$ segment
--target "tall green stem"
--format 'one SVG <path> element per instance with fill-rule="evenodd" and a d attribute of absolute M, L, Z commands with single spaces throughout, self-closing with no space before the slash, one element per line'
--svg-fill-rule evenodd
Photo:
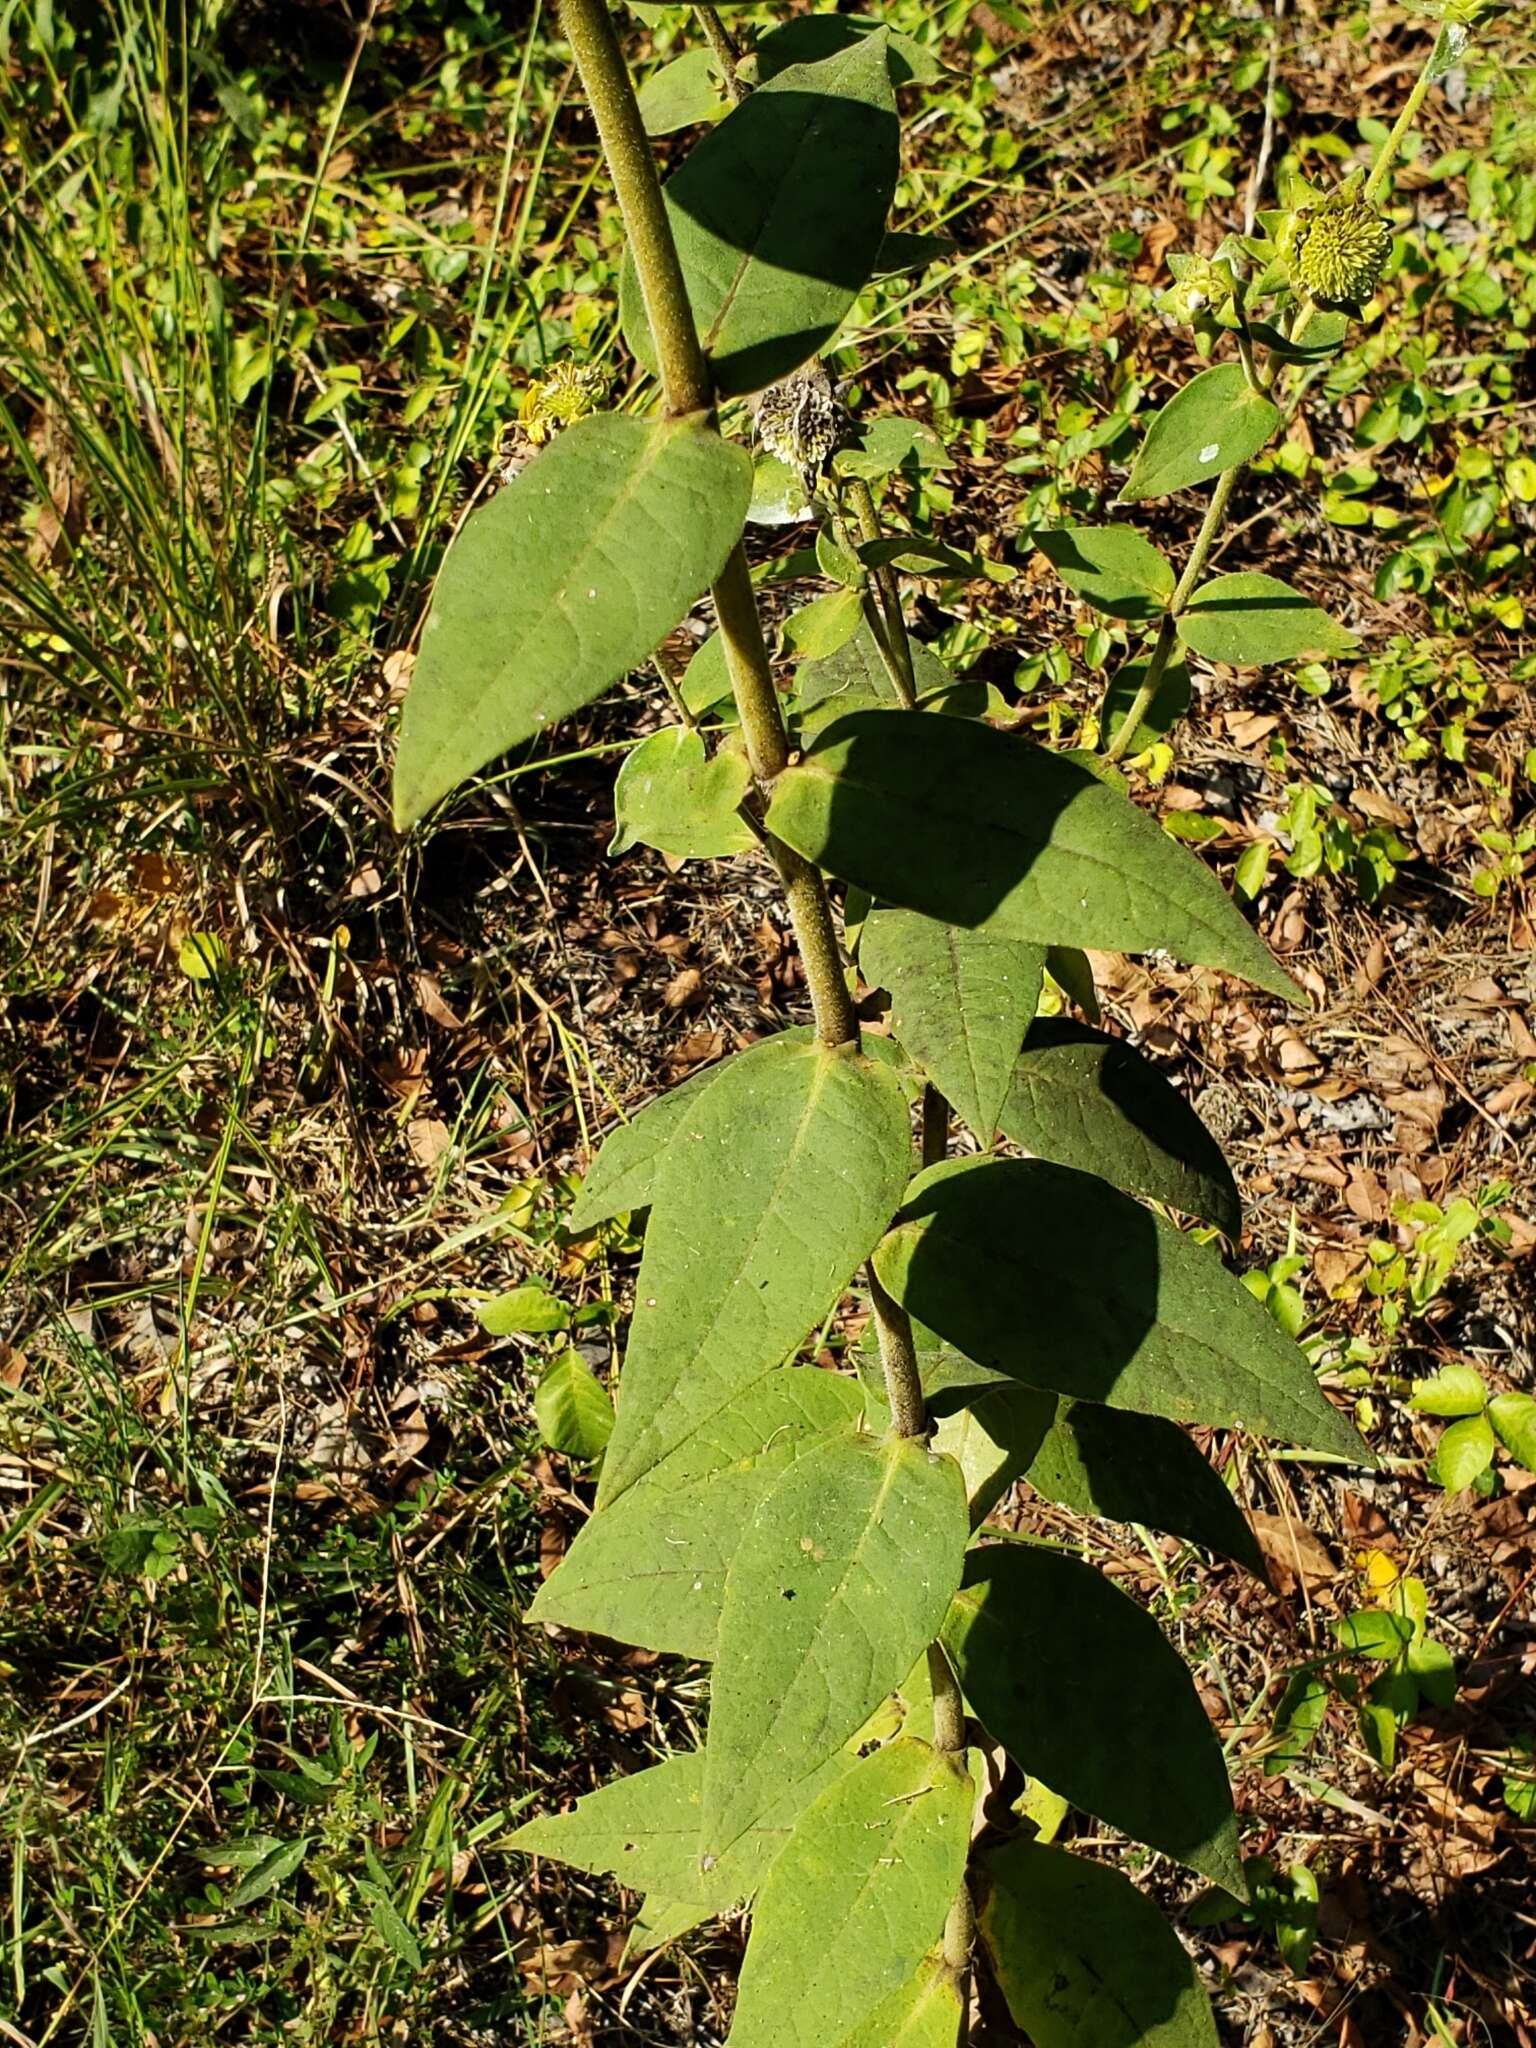
<path fill-rule="evenodd" d="M 666 410 L 675 415 L 712 411 L 715 398 L 708 366 L 700 345 L 655 162 L 605 0 L 563 0 L 562 20 L 610 169 L 655 346 Z M 768 786 L 789 762 L 788 740 L 743 548 L 738 542 L 712 589 L 712 597 L 751 768 L 760 788 Z M 858 1024 L 844 972 L 826 886 L 818 869 L 771 835 L 765 836 L 783 885 L 807 981 L 819 1039 L 834 1046 L 858 1040 Z"/>

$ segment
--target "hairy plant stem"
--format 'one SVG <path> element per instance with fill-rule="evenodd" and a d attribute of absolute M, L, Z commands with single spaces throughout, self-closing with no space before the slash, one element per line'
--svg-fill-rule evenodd
<path fill-rule="evenodd" d="M 941 1643 L 930 1643 L 927 1656 L 933 1707 L 934 1747 L 965 1762 L 968 1748 L 968 1735 L 963 1697 L 953 1668 Z M 964 1878 L 946 1919 L 942 1942 L 944 1961 L 959 1980 L 963 1998 L 975 1939 L 975 1913 L 968 1884 Z"/>
<path fill-rule="evenodd" d="M 1161 621 L 1144 679 L 1119 727 L 1104 749 L 1105 759 L 1112 764 L 1121 761 L 1160 686 L 1177 641 L 1176 623 L 1202 574 L 1225 519 L 1232 494 L 1247 464 L 1239 464 L 1218 478 L 1186 566 Z M 1430 60 L 1426 61 L 1393 128 L 1380 149 L 1361 196 L 1365 204 L 1374 203 L 1431 85 Z M 1258 375 L 1247 331 L 1238 334 L 1238 349 L 1250 387 L 1263 393 L 1273 389 L 1273 375 L 1267 385 Z M 1310 300 L 1300 307 L 1288 338 L 1299 343 L 1317 310 Z M 1283 410 L 1282 424 L 1289 424 L 1313 379 L 1303 376 Z"/>
<path fill-rule="evenodd" d="M 715 7 L 707 4 L 695 4 L 694 11 L 723 75 L 727 93 L 734 104 L 739 104 L 746 97 L 747 89 L 738 78 L 737 71 L 740 55 L 736 45 Z"/>
<path fill-rule="evenodd" d="M 898 698 L 906 709 L 916 708 L 917 697 L 910 641 L 901 604 L 899 586 L 893 567 L 884 565 L 872 571 L 872 579 L 879 598 L 885 626 L 885 652 Z M 847 494 L 864 543 L 874 543 L 884 536 L 869 481 L 855 477 L 846 484 Z"/>
<path fill-rule="evenodd" d="M 928 1423 L 913 1330 L 909 1316 L 884 1288 L 871 1261 L 866 1269 L 893 1432 L 900 1437 L 915 1438 L 927 1435 Z"/>
<path fill-rule="evenodd" d="M 614 184 L 655 346 L 666 411 L 670 414 L 713 413 L 714 395 L 709 369 L 700 345 L 650 143 L 644 130 L 629 75 L 605 0 L 562 0 L 561 15 Z M 738 542 L 711 591 L 752 772 L 761 791 L 788 765 L 790 749 L 743 548 Z M 829 1047 L 857 1041 L 858 1030 L 825 884 L 819 869 L 769 834 L 764 836 L 783 885 L 812 1003 L 817 1035 Z"/>

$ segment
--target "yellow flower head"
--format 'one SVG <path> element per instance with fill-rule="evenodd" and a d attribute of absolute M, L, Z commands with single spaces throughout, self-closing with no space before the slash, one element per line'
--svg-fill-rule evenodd
<path fill-rule="evenodd" d="M 1392 233 L 1389 222 L 1357 193 L 1339 193 L 1298 209 L 1287 224 L 1291 274 L 1296 284 L 1315 304 L 1328 309 L 1356 311 L 1373 293 L 1391 249 Z"/>
<path fill-rule="evenodd" d="M 519 407 L 519 423 L 530 442 L 541 447 L 562 427 L 595 411 L 606 393 L 608 381 L 602 371 L 591 365 L 578 365 L 567 361 L 556 364 L 546 377 L 531 379 L 524 391 Z"/>

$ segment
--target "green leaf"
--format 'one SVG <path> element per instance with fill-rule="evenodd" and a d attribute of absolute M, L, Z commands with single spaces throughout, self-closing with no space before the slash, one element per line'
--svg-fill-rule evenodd
<path fill-rule="evenodd" d="M 754 68 L 759 84 L 779 75 L 789 66 L 818 62 L 854 46 L 882 26 L 878 21 L 854 16 L 822 14 L 798 17 L 769 32 L 756 45 L 748 62 Z M 887 44 L 892 82 L 898 86 L 913 82 L 934 83 L 943 76 L 942 66 L 927 47 L 902 32 L 891 32 Z"/>
<path fill-rule="evenodd" d="M 1450 1424 L 1442 1435 L 1432 1462 L 1433 1475 L 1447 1493 L 1457 1493 L 1471 1486 L 1492 1463 L 1496 1448 L 1496 1440 L 1491 1422 L 1486 1414 L 1480 1414 Z"/>
<path fill-rule="evenodd" d="M 777 777 L 767 827 L 805 856 L 895 905 L 950 923 L 1026 942 L 1133 951 L 1165 948 L 1180 959 L 1236 973 L 1279 995 L 1295 993 L 1291 983 L 1211 874 L 1124 795 L 1074 759 L 1036 747 L 1021 736 L 967 720 L 931 718 L 919 712 L 869 710 L 838 719 L 800 760 Z"/>
<path fill-rule="evenodd" d="M 1326 1719 L 1329 1701 L 1328 1687 L 1316 1674 L 1303 1670 L 1291 1673 L 1277 1708 L 1272 1732 L 1276 1742 L 1266 1755 L 1264 1766 L 1267 1776 L 1282 1775 L 1300 1769 L 1305 1763 L 1318 1732 Z"/>
<path fill-rule="evenodd" d="M 1198 588 L 1176 622 L 1180 639 L 1197 653 L 1232 666 L 1255 666 L 1348 653 L 1358 645 L 1353 635 L 1285 583 L 1260 573 L 1242 572 L 1218 577 Z"/>
<path fill-rule="evenodd" d="M 620 1964 L 623 1968 L 659 1948 L 665 1947 L 712 1917 L 709 1908 L 696 1901 L 669 1900 L 658 1894 L 647 1894 L 629 1930 Z"/>
<path fill-rule="evenodd" d="M 745 450 L 727 443 L 701 418 L 642 418 L 596 415 L 570 425 L 511 483 L 469 517 L 440 574 L 402 714 L 394 775 L 394 819 L 403 830 L 475 770 L 601 694 L 651 653 L 715 578 L 743 530 L 752 467 Z"/>
<path fill-rule="evenodd" d="M 1089 1403 L 1065 1401 L 1026 1471 L 1029 1482 L 1043 1497 L 1081 1513 L 1115 1522 L 1140 1524 L 1191 1541 L 1243 1565 L 1262 1581 L 1268 1578 L 1261 1549 L 1238 1504 L 1200 1450 L 1178 1426 L 1159 1417 Z"/>
<path fill-rule="evenodd" d="M 545 1334 L 566 1329 L 570 1320 L 569 1308 L 541 1284 L 529 1282 L 480 1303 L 476 1312 L 482 1329 L 491 1336 L 515 1334 Z"/>
<path fill-rule="evenodd" d="M 944 444 L 924 422 L 888 413 L 857 424 L 854 442 L 835 451 L 831 465 L 835 473 L 873 481 L 904 471 L 919 473 L 947 468 L 948 460 Z M 947 238 L 919 236 L 887 236 L 882 252 L 888 253 L 892 242 L 926 243 Z"/>
<path fill-rule="evenodd" d="M 1038 1157 L 1076 1166 L 1128 1191 L 1162 1201 L 1213 1224 L 1235 1242 L 1242 1231 L 1239 1191 L 1217 1144 L 1188 1103 L 1138 1051 L 1124 1041 L 1062 1019 L 1038 1019 L 1032 1027 L 1014 1070 L 998 1121 L 1008 1138 Z"/>
<path fill-rule="evenodd" d="M 1421 1413 L 1438 1417 L 1456 1418 L 1481 1414 L 1489 1404 L 1489 1391 L 1480 1374 L 1472 1367 L 1453 1364 L 1426 1378 L 1416 1378 L 1413 1382 L 1410 1406 Z"/>
<path fill-rule="evenodd" d="M 646 134 L 656 137 L 671 134 L 683 128 L 718 120 L 728 109 L 713 50 L 691 49 L 652 72 L 636 94 Z"/>
<path fill-rule="evenodd" d="M 893 1992 L 867 2019 L 837 2040 L 836 2048 L 956 2048 L 966 2010 L 961 1985 L 939 1953 L 926 1958 L 913 1978 Z"/>
<path fill-rule="evenodd" d="M 958 1581 L 969 1528 L 959 1468 L 912 1439 L 835 1437 L 790 1465 L 759 1506 L 728 1567 L 712 1683 L 702 1837 L 705 1851 L 718 1854 L 767 1810 L 776 1788 L 804 1776 L 849 1737 L 886 1695 L 898 1687 L 939 1625 Z"/>
<path fill-rule="evenodd" d="M 1215 2023 L 1193 1962 L 1154 1904 L 1113 1868 L 1026 1840 L 1016 1840 L 986 1859 L 992 1888 L 980 1915 L 980 1928 L 1010 2012 L 1038 2048 L 1219 2048 Z"/>
<path fill-rule="evenodd" d="M 877 263 L 898 171 L 898 134 L 886 36 L 877 32 L 815 63 L 791 65 L 760 86 L 696 144 L 664 191 L 693 313 L 721 396 L 740 396 L 782 379 L 819 352 L 835 332 Z M 655 357 L 632 253 L 627 253 L 621 278 L 621 315 L 625 339 L 642 366 L 655 369 Z"/>
<path fill-rule="evenodd" d="M 1253 322 L 1251 330 L 1253 336 L 1282 361 L 1308 363 L 1325 361 L 1337 352 L 1347 338 L 1350 324 L 1349 316 L 1343 313 L 1320 312 L 1316 314 L 1308 327 L 1304 341 L 1294 342 L 1271 323 Z"/>
<path fill-rule="evenodd" d="M 1187 714 L 1191 699 L 1191 681 L 1187 665 L 1175 659 L 1167 667 L 1125 750 L 1133 758 L 1161 740 Z M 1120 729 L 1144 683 L 1149 665 L 1148 659 L 1121 664 L 1109 682 L 1100 706 L 1100 721 L 1106 741 L 1118 741 Z"/>
<path fill-rule="evenodd" d="M 874 1260 L 881 1281 L 908 1312 L 979 1364 L 1062 1394 L 1186 1422 L 1249 1430 L 1370 1464 L 1370 1455 L 1348 1422 L 1327 1403 L 1303 1354 L 1213 1252 L 1088 1173 L 1047 1162 L 985 1159 L 947 1162 L 920 1174 Z"/>
<path fill-rule="evenodd" d="M 954 1458 L 965 1480 L 972 1529 L 979 1527 L 1015 1480 L 1033 1465 L 1051 1428 L 1056 1409 L 1056 1397 L 1016 1382 L 1002 1381 L 969 1392 L 962 1403 L 939 1417 L 931 1442 L 934 1450 Z"/>
<path fill-rule="evenodd" d="M 679 685 L 681 697 L 689 713 L 696 718 L 723 714 L 734 723 L 735 711 L 723 637 L 716 631 L 707 638 L 690 659 Z"/>
<path fill-rule="evenodd" d="M 225 1903 L 229 1910 L 240 1910 L 272 1892 L 298 1871 L 304 1862 L 313 1837 L 305 1835 L 274 1848 L 259 1861 L 229 1895 Z"/>
<path fill-rule="evenodd" d="M 758 1898 L 730 2036 L 731 2048 L 856 2048 L 877 2013 L 905 1992 L 937 1940 L 964 1873 L 973 1791 L 963 1764 L 912 1738 L 899 1738 L 860 1761 L 805 1812 L 788 1845 L 767 1875 Z"/>
<path fill-rule="evenodd" d="M 817 661 L 829 659 L 851 641 L 864 622 L 863 595 L 857 588 L 843 588 L 813 600 L 792 614 L 783 625 L 785 646 L 806 659 Z"/>
<path fill-rule="evenodd" d="M 1244 1889 L 1230 1787 L 1221 1748 L 1185 1664 L 1150 1615 L 1091 1566 L 1053 1549 L 1009 1542 L 973 1550 L 942 1633 L 966 1698 L 989 1731 L 1030 1777 L 1039 1776 L 1074 1805 L 1240 1894 Z"/>
<path fill-rule="evenodd" d="M 1068 588 L 1085 599 L 1099 611 L 1124 620 L 1143 621 L 1159 616 L 1171 601 L 1176 581 L 1174 570 L 1162 553 L 1130 526 L 1058 528 L 1036 534 L 1034 544 L 1045 555 Z"/>
<path fill-rule="evenodd" d="M 417 1938 L 391 1899 L 377 1888 L 368 1887 L 369 1919 L 374 1929 L 399 1961 L 418 1974 L 424 1969 L 424 1960 Z"/>
<path fill-rule="evenodd" d="M 882 241 L 872 277 L 880 278 L 908 273 L 920 274 L 937 261 L 945 261 L 957 255 L 959 246 L 953 237 L 943 234 L 895 231 L 888 230 Z M 839 473 L 860 474 L 857 469 Z"/>
<path fill-rule="evenodd" d="M 1252 391 L 1240 364 L 1227 363 L 1200 372 L 1161 409 L 1152 422 L 1119 501 L 1127 504 L 1167 495 L 1206 482 L 1250 459 L 1267 443 L 1281 423 L 1282 414 L 1270 400 Z"/>
<path fill-rule="evenodd" d="M 892 995 L 891 1026 L 898 1040 L 983 1142 L 989 1141 L 999 1122 L 999 1114 L 1021 1044 L 1039 1003 L 1045 948 L 934 921 L 915 912 L 881 908 L 871 913 L 864 926 L 859 949 L 860 968 L 871 985 L 884 988 Z"/>
<path fill-rule="evenodd" d="M 1528 1471 L 1536 1471 L 1536 1397 L 1513 1392 L 1496 1395 L 1488 1404 L 1488 1417 L 1499 1440 L 1511 1456 Z"/>
<path fill-rule="evenodd" d="M 813 1041 L 809 1029 L 801 1028 L 756 1043 L 719 1064 L 705 1068 L 645 1106 L 633 1119 L 614 1128 L 604 1141 L 565 1221 L 566 1235 L 576 1239 L 608 1217 L 649 1207 L 662 1165 L 702 1093 L 732 1068 L 746 1069 L 781 1058 L 785 1039 L 807 1047 Z"/>
<path fill-rule="evenodd" d="M 577 1801 L 571 1812 L 529 1820 L 508 1839 L 507 1846 L 534 1855 L 549 1856 L 580 1869 L 612 1875 L 627 1887 L 722 1913 L 749 1897 L 783 1848 L 801 1812 L 854 1766 L 853 1756 L 839 1753 L 804 1781 L 783 1791 L 759 1822 L 711 1864 L 700 1864 L 699 1846 L 705 1759 L 702 1751 L 673 1757 L 665 1763 L 611 1782 Z"/>
<path fill-rule="evenodd" d="M 532 1400 L 542 1441 L 560 1453 L 582 1462 L 591 1462 L 602 1454 L 614 1430 L 614 1411 L 608 1392 L 575 1350 L 567 1349 L 559 1354 L 539 1381 Z"/>
<path fill-rule="evenodd" d="M 701 734 L 680 725 L 653 733 L 628 755 L 616 779 L 614 795 L 616 829 L 607 851 L 614 856 L 638 842 L 683 858 L 715 858 L 753 849 L 757 839 L 739 810 L 752 778 L 745 755 L 725 748 L 708 756 Z"/>
<path fill-rule="evenodd" d="M 827 659 L 803 662 L 796 673 L 796 696 L 792 709 L 802 744 L 807 744 L 833 720 L 849 711 L 896 706 L 898 701 L 866 618 L 849 641 Z M 988 687 L 982 679 L 956 679 L 932 650 L 914 639 L 909 641 L 920 708 L 960 717 L 980 717 L 988 708 Z"/>
<path fill-rule="evenodd" d="M 1444 1645 L 1429 1637 L 1420 1635 L 1408 1645 L 1405 1661 L 1408 1674 L 1413 1678 L 1424 1697 L 1437 1707 L 1448 1708 L 1454 1703 L 1458 1687 L 1454 1659 Z"/>
<path fill-rule="evenodd" d="M 839 1428 L 850 1429 L 862 1410 L 858 1383 L 809 1367 L 771 1371 L 708 1420 L 619 1497 L 587 1520 L 566 1555 L 540 1589 L 526 1618 L 607 1636 L 665 1653 L 713 1660 L 726 1570 L 755 1509 L 785 1468 Z"/>
<path fill-rule="evenodd" d="M 604 1467 L 598 1501 L 611 1500 L 747 1385 L 780 1363 L 831 1305 L 875 1243 L 901 1197 L 910 1165 L 910 1127 L 905 1097 L 896 1074 L 850 1048 L 832 1050 L 785 1033 L 751 1058 L 728 1062 L 708 1087 L 690 1096 L 658 1169 L 620 1389 L 617 1423 Z"/>
<path fill-rule="evenodd" d="M 1336 1619 L 1333 1624 L 1334 1633 L 1341 1646 L 1354 1654 L 1382 1661 L 1395 1660 L 1412 1638 L 1413 1625 L 1406 1617 L 1380 1609 L 1370 1608 Z"/>

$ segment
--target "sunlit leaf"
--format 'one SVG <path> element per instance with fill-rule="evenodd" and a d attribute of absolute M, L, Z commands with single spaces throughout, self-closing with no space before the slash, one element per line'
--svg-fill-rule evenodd
<path fill-rule="evenodd" d="M 552 722 L 594 699 L 650 654 L 714 580 L 742 531 L 750 487 L 751 459 L 700 418 L 639 418 L 599 414 L 568 426 L 514 481 L 470 514 L 440 574 L 402 714 L 394 775 L 394 818 L 402 830 L 473 772 Z"/>

